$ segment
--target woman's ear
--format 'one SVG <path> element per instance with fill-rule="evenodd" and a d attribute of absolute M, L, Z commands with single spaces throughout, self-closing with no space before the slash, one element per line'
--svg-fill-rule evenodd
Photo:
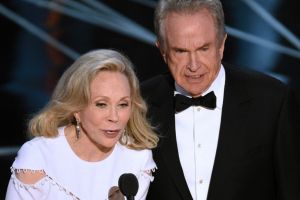
<path fill-rule="evenodd" d="M 75 119 L 75 120 L 80 122 L 80 119 L 78 111 L 77 113 L 76 111 L 73 115 Z"/>

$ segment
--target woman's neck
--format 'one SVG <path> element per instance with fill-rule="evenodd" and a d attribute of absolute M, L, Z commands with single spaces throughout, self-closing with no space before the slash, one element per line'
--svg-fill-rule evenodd
<path fill-rule="evenodd" d="M 85 133 L 81 132 L 79 138 L 77 138 L 76 134 L 76 130 L 74 126 L 73 125 L 65 128 L 65 135 L 68 142 L 71 148 L 76 155 L 80 158 L 85 161 L 91 162 L 95 162 L 103 160 L 109 156 L 113 150 L 113 148 L 108 149 L 102 146 L 97 145 L 90 140 L 90 139 Z"/>

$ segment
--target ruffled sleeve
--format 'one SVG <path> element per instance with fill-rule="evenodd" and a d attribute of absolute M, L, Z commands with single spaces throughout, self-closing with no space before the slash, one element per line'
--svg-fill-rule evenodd
<path fill-rule="evenodd" d="M 17 173 L 44 173 L 43 168 L 44 170 L 44 164 L 42 156 L 39 150 L 32 141 L 28 141 L 20 149 L 14 162 L 11 168 L 12 174 L 8 186 L 6 196 L 6 200 L 17 200 L 22 199 L 26 200 L 33 199 L 45 199 L 45 195 L 50 191 L 50 185 L 48 181 L 48 177 L 46 176 L 40 180 L 33 184 L 28 184 L 24 183 L 17 178 Z"/>
<path fill-rule="evenodd" d="M 72 193 L 68 191 L 57 183 L 47 175 L 43 178 L 37 182 L 33 184 L 27 184 L 22 182 L 16 177 L 16 173 L 18 173 L 15 169 L 12 173 L 8 186 L 5 200 L 33 200 L 54 199 L 75 200 L 79 200 L 79 198 L 77 197 Z M 31 171 L 26 173 L 40 173 L 38 172 Z"/>
<path fill-rule="evenodd" d="M 75 195 L 67 190 L 47 174 L 46 161 L 44 160 L 43 151 L 40 145 L 44 145 L 42 138 L 37 138 L 25 143 L 18 152 L 17 156 L 11 168 L 12 174 L 8 186 L 6 196 L 6 200 L 31 200 L 54 199 L 65 199 L 63 200 L 72 199 L 79 199 Z M 28 184 L 21 181 L 17 178 L 17 173 L 43 173 L 45 176 L 36 182 L 32 184 Z"/>
<path fill-rule="evenodd" d="M 49 177 L 45 177 L 41 179 L 41 180 L 34 184 L 26 184 L 17 179 L 15 172 L 12 172 L 11 178 L 8 185 L 6 196 L 5 200 L 39 200 L 46 199 L 48 195 L 46 194 L 50 193 L 51 188 L 51 184 L 50 183 L 47 179 Z M 38 172 L 28 172 L 31 173 L 40 173 Z"/>
<path fill-rule="evenodd" d="M 145 158 L 145 162 L 144 167 L 140 172 L 138 176 L 139 188 L 136 198 L 138 200 L 142 200 L 146 199 L 147 194 L 150 184 L 150 182 L 154 180 L 154 178 L 152 174 L 157 168 L 152 156 L 152 151 L 150 150 L 145 150 L 146 154 Z"/>

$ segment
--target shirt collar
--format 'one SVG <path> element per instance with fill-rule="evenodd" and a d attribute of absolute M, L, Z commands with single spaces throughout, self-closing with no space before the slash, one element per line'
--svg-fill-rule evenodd
<path fill-rule="evenodd" d="M 217 108 L 222 108 L 224 92 L 225 80 L 225 72 L 224 67 L 221 63 L 220 69 L 216 78 L 210 86 L 203 94 L 204 95 L 205 95 L 213 90 L 217 98 Z M 182 94 L 183 95 L 191 97 L 191 95 L 175 82 L 175 90 L 174 95 L 178 93 Z"/>

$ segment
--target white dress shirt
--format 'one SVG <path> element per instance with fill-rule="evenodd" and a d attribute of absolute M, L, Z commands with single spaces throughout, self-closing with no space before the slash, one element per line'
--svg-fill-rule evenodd
<path fill-rule="evenodd" d="M 225 71 L 222 65 L 221 68 L 216 79 L 209 88 L 203 95 L 204 95 L 213 90 L 217 98 L 216 107 L 213 111 L 200 106 L 192 106 L 185 110 L 176 114 L 175 115 L 176 137 L 179 156 L 184 175 L 193 199 L 198 200 L 206 200 L 216 153 L 220 127 L 224 91 L 225 81 Z M 174 94 L 179 93 L 191 97 L 185 91 L 176 84 L 175 85 L 176 90 Z"/>

